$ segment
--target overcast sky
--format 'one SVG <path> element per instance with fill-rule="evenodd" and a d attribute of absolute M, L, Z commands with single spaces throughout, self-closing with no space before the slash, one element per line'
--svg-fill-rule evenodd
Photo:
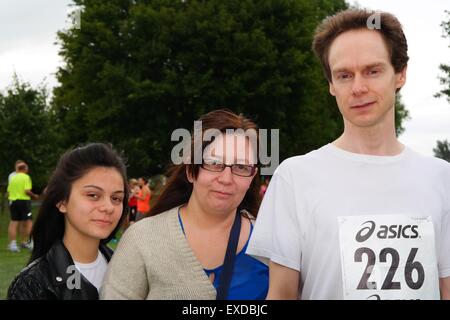
<path fill-rule="evenodd" d="M 388 11 L 396 15 L 402 23 L 408 41 L 410 58 L 406 85 L 402 90 L 403 101 L 410 112 L 411 119 L 404 124 L 406 129 L 400 139 L 403 143 L 424 154 L 432 155 L 437 140 L 450 139 L 450 105 L 445 98 L 436 99 L 432 96 L 442 88 L 438 81 L 440 63 L 450 64 L 450 38 L 442 38 L 443 32 L 439 24 L 447 18 L 444 10 L 450 10 L 450 0 L 419 1 L 401 0 L 357 0 L 359 5 L 370 9 Z M 4 90 L 11 82 L 14 70 L 21 79 L 28 82 L 34 86 L 44 81 L 49 89 L 56 85 L 54 74 L 61 63 L 56 42 L 56 32 L 67 27 L 69 23 L 67 15 L 70 11 L 70 0 L 0 0 L 0 90 Z"/>

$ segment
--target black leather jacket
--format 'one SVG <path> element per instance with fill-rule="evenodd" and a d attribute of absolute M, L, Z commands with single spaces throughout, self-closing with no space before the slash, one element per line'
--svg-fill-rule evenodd
<path fill-rule="evenodd" d="M 79 288 L 74 288 L 74 263 L 68 251 L 61 241 L 57 241 L 50 249 L 46 255 L 35 260 L 21 271 L 12 282 L 8 290 L 7 299 L 12 300 L 98 300 L 99 297 L 97 289 L 79 272 Z M 100 251 L 108 262 L 112 255 L 113 251 L 105 245 L 100 245 Z"/>

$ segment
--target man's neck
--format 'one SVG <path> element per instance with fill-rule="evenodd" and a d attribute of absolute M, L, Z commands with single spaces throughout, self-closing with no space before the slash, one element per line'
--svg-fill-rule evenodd
<path fill-rule="evenodd" d="M 400 154 L 404 149 L 404 145 L 399 142 L 396 136 L 395 127 L 394 125 L 387 125 L 379 124 L 373 127 L 358 127 L 345 122 L 345 126 L 344 133 L 336 140 L 332 143 L 337 147 L 349 152 L 361 154 L 381 156 L 394 156 Z"/>

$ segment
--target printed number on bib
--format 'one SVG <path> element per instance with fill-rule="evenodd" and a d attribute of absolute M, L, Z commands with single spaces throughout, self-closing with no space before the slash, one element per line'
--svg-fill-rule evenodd
<path fill-rule="evenodd" d="M 381 215 L 377 216 L 348 216 L 338 217 L 343 288 L 344 299 L 439 299 L 439 288 L 434 243 L 434 231 L 431 218 L 417 218 L 400 215 Z"/>
<path fill-rule="evenodd" d="M 417 261 L 413 261 L 419 248 L 412 248 L 408 257 L 404 271 L 405 282 L 408 287 L 414 290 L 420 289 L 423 285 L 425 276 L 423 267 L 421 263 Z M 392 281 L 399 267 L 400 257 L 398 252 L 393 248 L 385 248 L 380 251 L 379 258 L 379 262 L 388 262 L 387 257 L 391 256 L 391 265 L 384 281 L 380 290 L 390 290 L 401 289 L 401 283 L 397 281 Z M 367 255 L 367 264 L 363 274 L 359 283 L 356 289 L 377 289 L 378 286 L 376 282 L 368 282 L 371 275 L 371 270 L 376 262 L 376 257 L 375 253 L 372 249 L 365 247 L 357 249 L 354 256 L 355 262 L 363 262 L 362 258 L 364 254 Z M 413 278 L 413 271 L 417 272 L 417 282 Z"/>

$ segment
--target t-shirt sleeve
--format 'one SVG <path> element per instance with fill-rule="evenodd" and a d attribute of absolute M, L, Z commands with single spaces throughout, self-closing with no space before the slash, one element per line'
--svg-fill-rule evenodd
<path fill-rule="evenodd" d="M 450 165 L 446 166 L 445 176 L 446 200 L 446 212 L 442 218 L 441 241 L 441 245 L 438 264 L 439 274 L 440 278 L 450 277 Z"/>
<path fill-rule="evenodd" d="M 31 190 L 32 188 L 32 182 L 30 177 L 28 175 L 25 183 L 25 190 Z"/>
<path fill-rule="evenodd" d="M 283 171 L 277 170 L 274 175 L 264 196 L 256 221 L 255 228 L 252 234 L 248 248 L 246 252 L 251 255 L 258 257 L 263 257 L 281 265 L 300 271 L 301 252 L 299 223 L 297 218 L 296 201 L 293 187 L 283 175 Z"/>
<path fill-rule="evenodd" d="M 438 263 L 439 275 L 440 278 L 450 277 L 450 212 L 446 212 L 448 213 L 443 217 L 442 222 L 441 238 L 442 238 L 441 242 L 440 255 Z"/>

